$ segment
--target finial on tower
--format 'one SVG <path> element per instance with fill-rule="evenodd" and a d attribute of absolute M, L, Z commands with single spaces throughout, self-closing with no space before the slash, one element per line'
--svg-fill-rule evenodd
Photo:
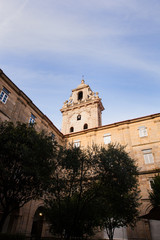
<path fill-rule="evenodd" d="M 82 75 L 81 85 L 82 84 L 84 84 L 85 83 L 84 79 L 84 75 Z"/>

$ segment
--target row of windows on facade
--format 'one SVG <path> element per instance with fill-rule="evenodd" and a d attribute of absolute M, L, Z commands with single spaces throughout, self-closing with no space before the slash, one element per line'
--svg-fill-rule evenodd
<path fill-rule="evenodd" d="M 145 164 L 150 164 L 154 163 L 154 158 L 152 153 L 152 149 L 145 149 L 143 150 L 142 150 L 144 158 Z M 139 137 L 143 137 L 148 136 L 147 132 L 147 128 L 145 126 L 141 126 L 140 128 L 139 126 Z M 107 144 L 111 143 L 111 134 L 107 133 L 109 134 L 104 134 L 103 139 L 104 137 L 104 144 Z"/>
<path fill-rule="evenodd" d="M 152 153 L 152 149 L 144 149 L 146 150 L 142 150 L 143 155 L 145 164 L 153 164 L 154 162 L 154 158 Z M 79 146 L 80 148 L 80 140 L 76 140 L 73 142 L 73 146 L 78 148 Z M 153 178 L 149 179 L 149 186 L 151 190 L 152 188 L 153 179 L 151 179 Z"/>
<path fill-rule="evenodd" d="M 0 101 L 5 104 L 6 104 L 8 98 L 10 93 L 4 86 L 0 94 Z M 29 124 L 34 124 L 35 123 L 35 119 L 36 117 L 31 113 L 30 119 L 29 120 Z"/>
<path fill-rule="evenodd" d="M 138 128 L 139 132 L 139 137 L 144 137 L 148 136 L 147 129 L 145 126 L 141 126 Z M 110 143 L 111 139 L 111 134 L 105 134 L 104 137 L 104 143 L 106 144 Z M 83 129 L 88 129 L 88 124 L 84 124 Z M 74 127 L 71 127 L 70 130 L 70 132 L 74 132 Z M 78 115 L 77 118 L 77 120 L 80 120 L 81 119 L 81 115 Z"/>
<path fill-rule="evenodd" d="M 145 164 L 153 164 L 154 162 L 154 158 L 151 147 L 150 149 L 143 149 L 142 152 Z M 111 143 L 111 135 L 109 134 L 105 134 L 104 137 L 104 144 L 108 144 Z M 73 144 L 75 148 L 76 147 L 80 147 L 80 140 L 75 140 Z"/>
<path fill-rule="evenodd" d="M 146 150 L 142 150 L 143 155 L 145 164 L 150 164 L 154 163 L 154 157 L 153 159 L 152 149 L 144 149 Z M 80 140 L 76 140 L 73 142 L 73 146 L 76 147 L 80 147 Z M 149 186 L 151 190 L 152 188 L 153 179 L 149 179 Z"/>
<path fill-rule="evenodd" d="M 139 130 L 139 137 L 144 137 L 148 136 L 147 132 L 147 128 L 144 126 L 142 126 L 138 128 Z M 111 134 L 109 133 L 103 135 L 104 144 L 108 144 L 111 143 Z M 88 125 L 86 123 L 84 126 L 84 129 L 88 129 Z M 72 126 L 70 129 L 70 132 L 74 132 L 74 128 Z"/>
<path fill-rule="evenodd" d="M 139 132 L 139 137 L 144 137 L 148 136 L 147 129 L 145 126 L 142 126 L 138 128 Z M 109 132 L 108 134 L 104 134 L 103 138 L 104 136 L 104 143 L 107 144 L 111 142 L 111 135 Z"/>

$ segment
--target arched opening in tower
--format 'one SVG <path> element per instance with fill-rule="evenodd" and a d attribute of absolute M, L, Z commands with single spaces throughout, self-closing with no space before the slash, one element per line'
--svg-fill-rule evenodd
<path fill-rule="evenodd" d="M 88 124 L 84 124 L 84 129 L 88 129 Z"/>
<path fill-rule="evenodd" d="M 74 132 L 74 128 L 72 126 L 70 129 L 70 132 Z"/>
<path fill-rule="evenodd" d="M 78 93 L 78 100 L 82 100 L 83 98 L 83 92 L 81 91 L 79 92 Z"/>

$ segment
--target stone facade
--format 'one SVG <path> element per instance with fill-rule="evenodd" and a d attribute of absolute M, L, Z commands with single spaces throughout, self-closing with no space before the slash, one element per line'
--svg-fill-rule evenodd
<path fill-rule="evenodd" d="M 148 198 L 148 190 L 150 190 L 150 182 L 156 173 L 160 171 L 160 113 L 134 119 L 124 121 L 102 126 L 101 121 L 101 113 L 104 109 L 100 97 L 92 91 L 89 86 L 85 84 L 84 79 L 77 88 L 72 90 L 72 94 L 68 101 L 65 102 L 61 110 L 63 116 L 62 125 L 62 134 L 51 122 L 34 104 L 1 70 L 0 73 L 0 120 L 2 121 L 7 120 L 15 122 L 19 121 L 22 122 L 36 121 L 36 127 L 38 131 L 43 129 L 47 132 L 52 132 L 55 136 L 58 142 L 63 145 L 67 142 L 75 145 L 76 146 L 86 147 L 95 144 L 107 146 L 110 143 L 119 143 L 126 146 L 126 150 L 135 160 L 139 170 L 139 185 L 141 192 L 141 200 L 142 204 L 140 208 L 141 215 L 148 213 L 151 208 Z M 21 232 L 30 235 L 32 230 L 37 211 L 42 207 L 42 201 L 32 201 L 27 204 L 18 212 L 14 221 L 10 218 L 4 231 L 17 232 Z M 154 222 L 150 223 L 146 220 L 140 220 L 134 230 L 128 229 L 125 237 L 121 235 L 121 239 L 128 238 L 136 238 L 151 239 L 151 233 L 153 236 Z M 48 232 L 47 225 L 43 224 L 42 232 L 42 236 L 48 236 Z M 2 92 L 6 93 L 7 100 L 2 96 Z M 120 234 L 116 236 L 120 238 Z M 12 228 L 10 223 L 12 221 Z"/>
<path fill-rule="evenodd" d="M 102 125 L 101 114 L 101 113 L 104 109 L 104 108 L 98 95 L 97 91 L 96 94 L 90 89 L 89 85 L 85 84 L 84 80 L 82 80 L 80 85 L 75 89 L 72 90 L 72 93 L 69 99 L 69 100 L 65 101 L 61 111 L 63 115 L 62 126 L 62 132 L 63 134 L 67 134 L 70 132 L 74 132 L 81 131 L 85 129 L 96 127 L 100 127 Z"/>
<path fill-rule="evenodd" d="M 47 116 L 42 113 L 34 104 L 0 69 L 0 121 L 11 121 L 15 123 L 18 121 L 20 122 L 29 123 L 34 121 L 36 130 L 39 131 L 43 130 L 47 133 L 52 133 L 55 138 L 59 144 L 64 145 L 64 136 L 47 117 Z M 25 235 L 30 236 L 31 234 L 33 223 L 35 217 L 36 211 L 42 207 L 42 201 L 31 201 L 28 203 L 18 211 L 12 215 L 8 219 L 5 228 L 2 230 L 5 232 L 10 232 L 15 233 L 17 232 L 27 234 Z M 48 225 L 43 224 L 42 232 L 42 236 L 48 236 L 49 234 L 48 229 Z"/>
<path fill-rule="evenodd" d="M 52 133 L 55 135 L 56 139 L 59 143 L 63 145 L 64 140 L 64 136 L 63 135 L 55 126 L 49 119 L 46 115 L 43 114 L 27 96 L 4 74 L 2 70 L 0 70 L 0 93 L 1 95 L 3 91 L 7 96 L 7 98 L 6 102 L 3 102 L 4 98 L 0 99 L 0 120 L 3 121 L 8 120 L 6 121 L 11 121 L 15 123 L 19 121 L 19 122 L 30 123 L 28 122 L 33 121 L 37 124 L 35 126 L 37 131 L 43 130 L 47 133 Z"/>

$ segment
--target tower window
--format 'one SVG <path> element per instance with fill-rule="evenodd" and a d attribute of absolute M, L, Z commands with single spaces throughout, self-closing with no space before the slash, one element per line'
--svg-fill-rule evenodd
<path fill-rule="evenodd" d="M 77 120 L 81 120 L 81 115 L 80 114 L 77 116 Z"/>
<path fill-rule="evenodd" d="M 81 91 L 79 92 L 78 93 L 78 100 L 82 100 L 83 96 L 83 92 Z"/>
<path fill-rule="evenodd" d="M 74 132 L 74 128 L 72 126 L 70 129 L 70 132 Z"/>
<path fill-rule="evenodd" d="M 88 124 L 84 124 L 84 129 L 88 129 Z"/>

